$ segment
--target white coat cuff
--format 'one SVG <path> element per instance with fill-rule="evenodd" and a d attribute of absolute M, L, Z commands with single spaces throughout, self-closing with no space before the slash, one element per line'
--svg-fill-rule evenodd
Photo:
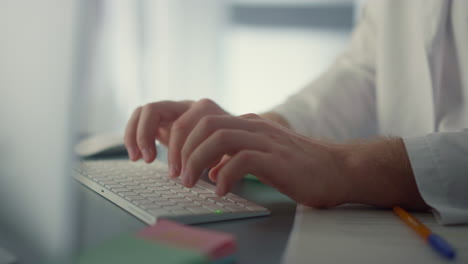
<path fill-rule="evenodd" d="M 438 223 L 443 224 L 455 224 L 466 223 L 468 216 L 468 211 L 452 207 L 449 201 L 447 190 L 444 186 L 448 186 L 441 175 L 437 158 L 437 154 L 433 148 L 430 135 L 427 136 L 404 138 L 404 141 L 418 189 L 423 199 L 432 209 L 434 215 Z"/>

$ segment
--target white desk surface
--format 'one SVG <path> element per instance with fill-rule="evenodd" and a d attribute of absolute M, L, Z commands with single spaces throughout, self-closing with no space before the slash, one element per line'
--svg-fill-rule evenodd
<path fill-rule="evenodd" d="M 298 206 L 294 225 L 283 261 L 283 263 L 364 263 L 392 264 L 397 263 L 468 263 L 468 225 L 450 226 L 444 226 L 437 224 L 431 213 L 411 213 L 419 220 L 450 243 L 456 250 L 456 258 L 453 262 L 442 257 L 435 251 L 418 235 L 390 210 L 378 209 L 374 207 L 362 205 L 344 205 L 336 208 L 319 210 L 302 206 Z"/>

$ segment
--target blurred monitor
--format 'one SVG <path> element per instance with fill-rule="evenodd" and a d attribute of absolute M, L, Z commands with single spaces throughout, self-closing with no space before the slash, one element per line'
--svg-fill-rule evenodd
<path fill-rule="evenodd" d="M 73 253 L 77 243 L 75 185 L 72 181 L 71 172 L 74 111 L 73 110 L 80 73 L 79 61 L 83 28 L 80 28 L 84 1 L 72 0 L 48 0 L 36 1 L 14 0 L 2 0 L 0 6 L 0 245 L 13 253 L 19 259 L 19 263 L 67 263 Z"/>

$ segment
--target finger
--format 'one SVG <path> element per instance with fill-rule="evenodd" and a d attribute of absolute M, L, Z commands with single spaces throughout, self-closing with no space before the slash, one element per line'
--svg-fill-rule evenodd
<path fill-rule="evenodd" d="M 170 132 L 172 127 L 172 123 L 168 124 L 164 124 L 160 123 L 160 128 L 159 126 L 156 138 L 160 143 L 167 147 L 168 147 L 170 135 Z"/>
<path fill-rule="evenodd" d="M 239 116 L 239 117 L 245 119 L 258 120 L 262 120 L 265 119 L 260 116 L 256 114 L 252 113 L 247 113 L 249 114 L 244 114 Z"/>
<path fill-rule="evenodd" d="M 188 158 L 186 165 L 183 167 L 182 180 L 186 187 L 190 187 L 194 185 L 205 168 L 209 168 L 224 155 L 233 155 L 239 151 L 248 149 L 267 152 L 269 149 L 269 145 L 267 139 L 261 135 L 241 130 L 227 130 L 221 129 L 212 134 L 209 138 L 199 145 Z"/>
<path fill-rule="evenodd" d="M 156 157 L 157 153 L 156 154 L 155 139 L 156 135 L 159 125 L 161 117 L 154 104 L 148 104 L 143 107 L 141 111 L 137 129 L 137 144 L 145 162 L 149 163 L 153 161 Z"/>
<path fill-rule="evenodd" d="M 142 107 L 138 107 L 133 113 L 131 117 L 126 126 L 124 139 L 126 148 L 130 159 L 133 161 L 135 161 L 141 158 L 141 154 L 138 148 L 138 146 L 136 140 L 136 135 L 138 123 Z"/>
<path fill-rule="evenodd" d="M 191 106 L 191 101 L 183 101 L 179 102 L 169 101 L 162 101 L 160 102 L 153 103 L 146 105 L 159 113 L 161 122 L 170 128 L 170 124 Z M 134 112 L 131 117 L 128 123 L 126 128 L 125 139 L 125 144 L 128 151 L 129 155 L 132 160 L 137 160 L 142 157 L 137 141 L 137 134 L 140 117 L 143 107 L 138 107 Z"/>
<path fill-rule="evenodd" d="M 265 177 L 272 174 L 273 167 L 272 162 L 272 158 L 270 154 L 263 152 L 251 150 L 244 150 L 239 152 L 230 158 L 228 162 L 219 170 L 217 180 L 216 194 L 220 196 L 224 196 L 231 188 L 234 182 L 239 180 L 249 173 L 256 175 L 263 176 L 262 178 L 267 178 Z"/>
<path fill-rule="evenodd" d="M 151 162 L 157 157 L 157 151 L 155 145 L 155 141 L 162 128 L 170 129 L 172 122 L 175 120 L 191 106 L 189 101 L 176 102 L 172 101 L 162 101 L 159 102 L 148 104 L 141 109 L 136 134 L 136 141 L 141 155 L 147 163 Z"/>
<path fill-rule="evenodd" d="M 228 155 L 224 155 L 220 162 L 214 167 L 210 169 L 208 176 L 211 181 L 215 182 L 217 181 L 217 176 L 220 169 L 229 161 L 231 157 Z"/>
<path fill-rule="evenodd" d="M 170 177 L 175 177 L 179 175 L 181 171 L 181 150 L 185 142 L 187 137 L 198 122 L 203 116 L 207 115 L 226 114 L 215 103 L 209 100 L 203 99 L 191 105 L 193 106 L 180 116 L 174 123 L 171 130 L 169 142 L 168 154 L 168 158 L 170 173 Z"/>
<path fill-rule="evenodd" d="M 162 101 L 155 104 L 155 108 L 156 107 L 161 117 L 160 120 L 159 127 L 157 128 L 156 139 L 160 141 L 164 146 L 168 147 L 170 135 L 170 132 L 172 128 L 173 122 L 177 120 L 180 116 L 188 110 L 193 102 L 191 101 Z"/>
<path fill-rule="evenodd" d="M 185 166 L 188 157 L 192 154 L 193 150 L 216 131 L 222 129 L 236 129 L 243 130 L 251 132 L 258 132 L 264 129 L 261 123 L 249 121 L 238 117 L 230 116 L 205 116 L 198 122 L 192 131 L 191 131 L 186 140 L 181 151 L 181 161 L 182 167 Z"/>

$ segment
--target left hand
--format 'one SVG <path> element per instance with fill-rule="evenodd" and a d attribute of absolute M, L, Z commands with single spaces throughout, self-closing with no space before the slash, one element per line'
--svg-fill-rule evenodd
<path fill-rule="evenodd" d="M 181 151 L 182 165 L 182 181 L 187 188 L 195 184 L 205 168 L 211 168 L 210 177 L 217 182 L 216 193 L 224 196 L 230 189 L 235 180 L 239 180 L 248 173 L 254 174 L 263 182 L 276 188 L 299 203 L 316 207 L 327 207 L 339 205 L 349 201 L 352 190 L 352 182 L 344 173 L 344 167 L 346 155 L 344 148 L 340 145 L 317 141 L 304 137 L 284 127 L 253 114 L 238 116 L 209 116 L 202 118 L 188 136 Z"/>

